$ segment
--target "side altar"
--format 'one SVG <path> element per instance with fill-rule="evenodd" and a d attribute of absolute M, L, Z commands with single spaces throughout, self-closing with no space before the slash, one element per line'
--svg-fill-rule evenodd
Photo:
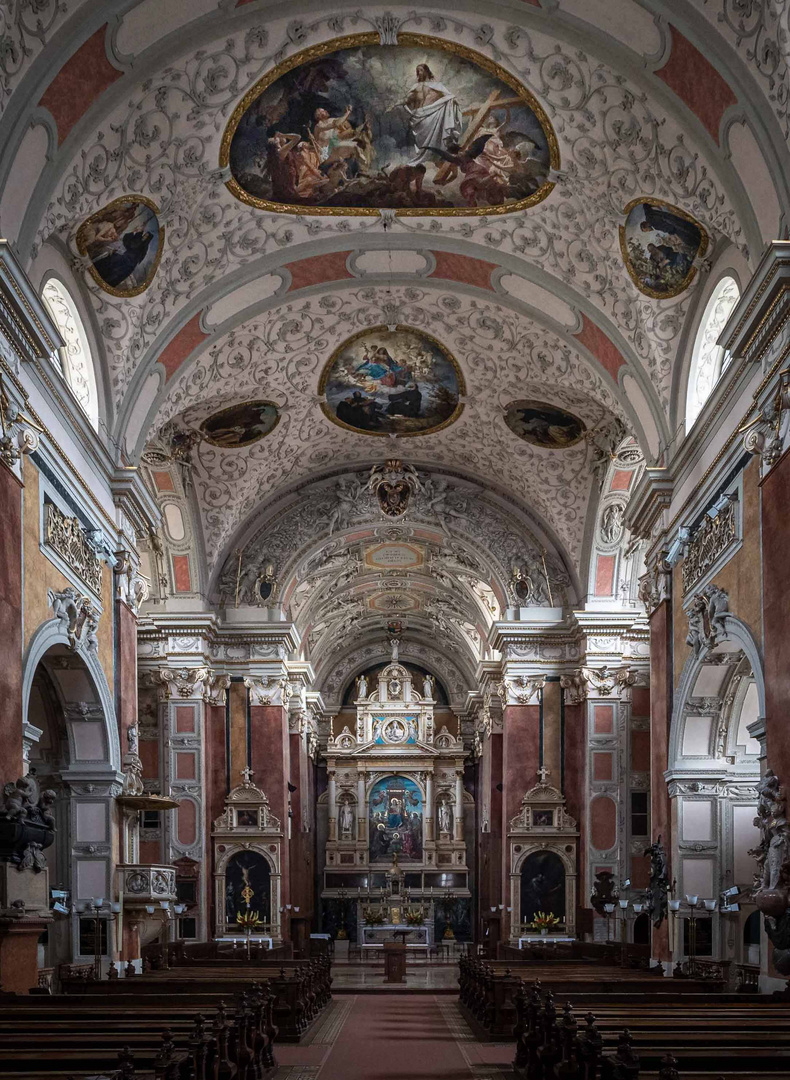
<path fill-rule="evenodd" d="M 378 675 L 374 687 L 363 674 L 357 679 L 356 726 L 330 735 L 326 752 L 328 782 L 326 797 L 328 824 L 322 896 L 325 909 L 344 910 L 343 929 L 357 929 L 357 941 L 374 944 L 374 930 L 407 931 L 430 943 L 436 921 L 453 936 L 454 929 L 468 921 L 470 896 L 464 831 L 465 796 L 463 784 L 465 749 L 457 731 L 434 727 L 434 679 L 429 675 L 419 678 L 419 690 L 411 672 L 399 662 L 397 641 L 392 644 L 392 660 Z"/>

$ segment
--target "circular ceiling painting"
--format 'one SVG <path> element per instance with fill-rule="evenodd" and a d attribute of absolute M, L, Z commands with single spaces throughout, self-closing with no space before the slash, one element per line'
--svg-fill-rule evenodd
<path fill-rule="evenodd" d="M 270 433 L 279 421 L 279 411 L 274 403 L 263 400 L 257 400 L 239 403 L 218 411 L 207 418 L 200 424 L 200 429 L 206 441 L 216 446 L 229 449 L 243 448 L 258 441 Z"/>
<path fill-rule="evenodd" d="M 463 376 L 454 358 L 438 341 L 419 330 L 399 326 L 392 331 L 383 325 L 364 330 L 344 342 L 331 356 L 320 378 L 318 393 L 327 396 L 321 407 L 329 419 L 343 427 L 363 434 L 413 436 L 436 432 L 456 420 L 463 410 L 460 398 L 465 392 Z"/>
<path fill-rule="evenodd" d="M 528 442 L 540 447 L 552 449 L 564 449 L 577 443 L 584 435 L 586 426 L 580 419 L 556 406 L 532 400 L 520 400 L 512 403 L 506 409 L 505 420 L 509 428 L 518 436 Z"/>
<path fill-rule="evenodd" d="M 523 209 L 546 198 L 554 186 L 548 174 L 559 166 L 558 142 L 546 114 L 530 93 L 499 66 L 465 47 L 422 35 L 399 34 L 397 44 L 382 45 L 378 33 L 362 33 L 330 41 L 291 57 L 260 80 L 239 103 L 223 136 L 220 167 L 230 166 L 229 188 L 238 198 L 265 209 L 303 214 L 305 207 L 318 214 L 374 214 L 385 207 L 406 214 L 470 214 Z"/>

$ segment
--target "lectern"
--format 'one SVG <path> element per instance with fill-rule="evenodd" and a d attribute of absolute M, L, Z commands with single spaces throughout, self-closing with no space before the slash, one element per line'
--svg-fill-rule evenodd
<path fill-rule="evenodd" d="M 385 966 L 385 981 L 391 983 L 401 983 L 405 981 L 406 963 L 406 944 L 399 942 L 385 942 L 383 946 Z"/>

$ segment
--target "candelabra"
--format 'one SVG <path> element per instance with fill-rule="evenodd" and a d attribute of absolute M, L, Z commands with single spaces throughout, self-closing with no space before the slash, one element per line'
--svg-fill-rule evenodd
<path fill-rule="evenodd" d="M 696 965 L 697 931 L 697 923 L 700 918 L 712 918 L 713 914 L 717 908 L 717 899 L 701 899 L 697 894 L 686 894 L 684 899 L 670 898 L 668 905 L 674 920 L 681 919 L 689 919 L 688 948 L 688 957 L 687 970 L 689 975 L 694 976 Z M 676 970 L 679 969 L 682 974 L 682 966 L 679 961 Z"/>
<path fill-rule="evenodd" d="M 607 941 L 611 943 L 611 916 L 615 913 L 615 924 L 618 920 L 617 914 L 619 910 L 620 934 L 620 964 L 624 967 L 627 961 L 627 930 L 629 911 L 633 911 L 635 918 L 644 912 L 649 913 L 651 909 L 651 905 L 642 894 L 633 899 L 623 896 L 623 892 L 628 892 L 631 888 L 631 879 L 625 879 L 612 900 L 602 904 L 607 917 Z"/>
<path fill-rule="evenodd" d="M 113 901 L 107 901 L 102 897 L 94 897 L 86 901 L 80 901 L 75 905 L 77 914 L 82 915 L 89 910 L 93 912 L 94 976 L 96 980 L 101 980 L 102 948 L 102 922 L 108 925 L 108 951 L 110 951 L 109 934 L 109 924 L 114 923 L 121 910 L 121 902 Z M 63 912 L 68 911 L 68 907 L 63 902 L 63 898 L 59 898 L 58 903 L 54 909 Z"/>
<path fill-rule="evenodd" d="M 162 941 L 162 966 L 164 970 L 169 970 L 169 934 L 165 931 L 165 927 L 169 927 L 170 923 L 175 921 L 186 909 L 187 905 L 183 903 L 176 903 L 171 907 L 170 900 L 160 900 L 158 909 L 155 904 L 146 904 L 145 910 L 148 915 L 153 915 L 158 911 L 163 912 L 162 927 L 160 934 Z M 176 928 L 176 940 L 179 935 Z"/>

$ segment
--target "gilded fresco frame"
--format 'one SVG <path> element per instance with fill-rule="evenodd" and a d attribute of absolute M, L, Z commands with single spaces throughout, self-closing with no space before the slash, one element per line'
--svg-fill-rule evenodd
<path fill-rule="evenodd" d="M 329 54 L 350 48 L 382 44 L 379 32 L 365 32 L 332 39 L 300 51 L 279 64 L 255 83 L 246 93 L 233 111 L 223 134 L 219 154 L 219 169 L 229 169 L 231 142 L 242 117 L 257 98 L 282 76 L 297 67 Z M 511 88 L 534 113 L 544 132 L 549 150 L 549 170 L 560 170 L 560 155 L 557 137 L 548 115 L 534 96 L 500 65 L 465 46 L 423 34 L 403 33 L 398 35 L 397 46 L 442 49 L 479 66 Z M 232 176 L 225 183 L 230 192 L 239 200 L 254 207 L 276 213 L 329 216 L 379 216 L 381 208 L 345 207 L 329 207 L 275 202 L 249 195 Z M 437 208 L 423 207 L 392 209 L 397 216 L 492 216 L 519 212 L 546 200 L 556 183 L 548 179 L 535 193 L 519 201 L 498 206 Z"/>
<path fill-rule="evenodd" d="M 697 273 L 697 267 L 692 266 L 680 285 L 674 290 L 667 292 L 660 292 L 644 286 L 633 268 L 627 246 L 625 222 L 619 226 L 619 236 L 621 253 L 625 267 L 631 279 L 641 293 L 655 299 L 669 299 L 684 293 Z M 664 200 L 646 196 L 640 196 L 630 201 L 622 211 L 626 222 L 631 211 L 640 204 L 648 204 L 668 210 L 677 216 L 693 224 L 700 230 L 701 236 L 700 246 L 694 259 L 701 258 L 707 249 L 710 240 L 708 232 L 698 220 L 682 209 Z"/>
<path fill-rule="evenodd" d="M 111 295 L 121 298 L 131 298 L 141 294 L 151 285 L 157 273 L 164 249 L 165 228 L 159 221 L 159 207 L 148 197 L 132 193 L 120 196 L 93 213 L 82 221 L 77 231 L 75 240 L 79 255 L 90 260 L 88 270 L 91 276 L 101 289 Z M 133 201 L 144 204 L 156 215 L 159 225 L 157 254 L 152 267 L 143 284 L 132 290 L 122 290 L 108 285 L 97 271 L 86 252 L 86 248 L 81 239 L 81 234 L 87 225 L 117 205 Z"/>
<path fill-rule="evenodd" d="M 276 403 L 266 399 L 252 399 L 235 403 L 211 414 L 202 421 L 199 429 L 204 441 L 215 447 L 225 450 L 243 450 L 256 444 L 272 434 L 280 422 L 281 416 L 281 409 Z M 260 406 L 268 405 L 275 409 L 276 417 L 273 425 L 269 430 L 255 439 L 240 446 L 231 447 L 217 442 L 211 438 L 203 431 L 202 424 L 215 417 L 220 416 L 246 406 Z"/>
<path fill-rule="evenodd" d="M 444 344 L 420 328 L 398 323 L 393 332 L 404 331 L 419 334 L 440 350 L 453 367 L 458 384 L 458 394 L 459 400 L 452 414 L 439 425 L 423 431 L 404 432 L 395 434 L 396 438 L 420 437 L 435 434 L 449 426 L 460 418 L 465 406 L 462 400 L 466 393 L 465 379 L 457 360 Z M 318 395 L 324 398 L 331 369 L 341 353 L 356 341 L 372 333 L 387 331 L 391 331 L 391 327 L 384 324 L 367 327 L 347 338 L 335 348 L 323 367 L 319 380 Z M 323 413 L 334 424 L 357 435 L 390 438 L 394 433 L 382 431 L 362 431 L 334 417 L 325 400 L 320 402 Z"/>

